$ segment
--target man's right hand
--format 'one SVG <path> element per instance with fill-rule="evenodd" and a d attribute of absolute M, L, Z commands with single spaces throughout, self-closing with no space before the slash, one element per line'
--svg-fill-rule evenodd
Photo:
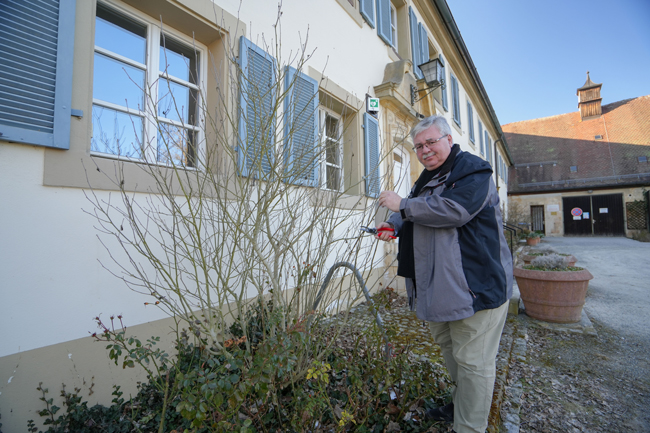
<path fill-rule="evenodd" d="M 381 231 L 382 228 L 386 228 L 393 229 L 393 225 L 386 222 L 383 222 L 376 226 L 378 233 L 377 238 L 383 241 L 387 242 L 392 240 L 391 236 L 394 236 L 394 231 Z"/>

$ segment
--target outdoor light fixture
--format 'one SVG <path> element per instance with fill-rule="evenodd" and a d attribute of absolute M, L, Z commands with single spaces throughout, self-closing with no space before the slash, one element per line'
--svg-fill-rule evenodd
<path fill-rule="evenodd" d="M 438 87 L 444 86 L 444 68 L 438 57 L 418 66 L 423 73 L 425 82 L 427 86 L 424 90 L 430 90 L 425 95 L 420 98 L 417 98 L 418 88 L 414 85 L 410 85 L 411 95 L 411 106 L 425 97 Z"/>

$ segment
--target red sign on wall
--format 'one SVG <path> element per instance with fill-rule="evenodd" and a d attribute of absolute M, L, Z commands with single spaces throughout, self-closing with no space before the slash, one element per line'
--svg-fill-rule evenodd
<path fill-rule="evenodd" d="M 578 217 L 582 215 L 583 213 L 582 209 L 577 207 L 571 210 L 571 214 Z"/>

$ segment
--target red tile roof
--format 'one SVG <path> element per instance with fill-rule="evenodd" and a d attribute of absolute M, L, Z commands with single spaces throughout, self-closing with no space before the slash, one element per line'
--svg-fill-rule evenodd
<path fill-rule="evenodd" d="M 650 95 L 602 105 L 602 116 L 580 120 L 580 112 L 575 112 L 503 125 L 503 131 L 514 161 L 509 173 L 509 193 L 592 188 L 643 184 L 650 185 L 650 162 L 639 162 L 638 158 L 644 156 L 650 161 Z M 572 166 L 578 167 L 576 172 L 571 171 Z"/>

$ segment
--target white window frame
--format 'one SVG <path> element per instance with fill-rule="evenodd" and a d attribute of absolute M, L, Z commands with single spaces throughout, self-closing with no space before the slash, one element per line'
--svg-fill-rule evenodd
<path fill-rule="evenodd" d="M 165 26 L 161 29 L 160 22 L 130 6 L 99 1 L 97 6 L 101 5 L 135 21 L 146 27 L 146 45 L 145 64 L 138 63 L 110 51 L 94 46 L 94 51 L 145 71 L 145 81 L 144 107 L 137 108 L 121 106 L 97 99 L 93 96 L 93 106 L 98 106 L 137 116 L 143 119 L 142 142 L 147 143 L 144 152 L 144 158 L 134 158 L 91 150 L 91 155 L 115 159 L 144 162 L 160 165 L 172 165 L 158 160 L 157 148 L 158 142 L 158 122 L 193 131 L 195 135 L 194 152 L 196 160 L 204 153 L 204 118 L 202 110 L 204 106 L 205 80 L 207 73 L 207 48 L 202 44 L 188 36 L 169 27 Z M 171 82 L 187 87 L 195 91 L 197 95 L 196 106 L 196 125 L 191 125 L 170 119 L 159 117 L 157 113 L 157 105 L 152 99 L 158 100 L 159 90 L 158 86 L 160 81 L 167 79 Z M 196 51 L 199 60 L 198 65 L 199 70 L 198 85 L 189 82 L 169 75 L 165 72 L 159 70 L 160 60 L 160 44 L 161 34 Z M 197 168 L 183 165 L 187 169 Z"/>
<path fill-rule="evenodd" d="M 319 121 L 320 141 L 322 145 L 321 158 L 321 178 L 320 183 L 322 189 L 332 191 L 342 191 L 343 187 L 344 172 L 343 161 L 343 123 L 342 116 L 334 111 L 320 105 L 319 110 Z M 332 167 L 338 170 L 339 174 L 339 184 L 337 189 L 328 188 L 327 167 Z M 331 117 L 337 120 L 338 138 L 326 137 L 326 120 L 327 116 Z M 337 163 L 327 162 L 327 141 L 331 140 L 337 144 L 338 156 Z"/>
<path fill-rule="evenodd" d="M 395 5 L 390 1 L 390 16 L 391 38 L 391 44 L 397 51 L 398 47 L 398 42 L 397 13 L 397 9 Z"/>

